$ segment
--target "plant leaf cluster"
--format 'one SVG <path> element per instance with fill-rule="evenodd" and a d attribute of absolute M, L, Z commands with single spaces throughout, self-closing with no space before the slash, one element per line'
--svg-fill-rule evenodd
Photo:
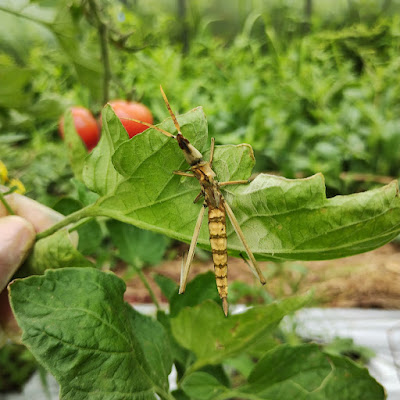
<path fill-rule="evenodd" d="M 149 106 L 159 121 L 165 113 L 157 88 L 160 82 L 178 100 L 183 111 L 197 104 L 203 104 L 218 144 L 250 142 L 256 153 L 258 171 L 276 171 L 287 177 L 306 176 L 322 172 L 326 179 L 329 195 L 365 190 L 398 175 L 399 120 L 398 83 L 398 34 L 396 18 L 397 5 L 391 4 L 393 11 L 382 13 L 386 18 L 378 18 L 380 7 L 364 1 L 357 11 L 361 23 L 354 25 L 354 14 L 343 11 L 333 17 L 329 5 L 315 7 L 313 20 L 314 28 L 308 35 L 301 33 L 302 18 L 297 5 L 286 3 L 241 8 L 236 20 L 227 22 L 228 27 L 235 25 L 235 32 L 228 42 L 222 40 L 211 15 L 221 15 L 222 9 L 216 6 L 207 11 L 200 3 L 193 4 L 192 39 L 188 53 L 182 54 L 178 39 L 180 34 L 171 23 L 171 8 L 165 4 L 158 7 L 140 4 L 132 11 L 121 5 L 104 4 L 106 18 L 110 25 L 124 32 L 135 26 L 137 30 L 133 36 L 140 48 L 148 34 L 156 36 L 158 45 L 131 54 L 110 46 L 113 77 L 109 98 L 135 97 Z M 39 200 L 51 205 L 53 198 L 72 189 L 58 177 L 69 172 L 58 145 L 55 151 L 49 143 L 55 140 L 56 121 L 68 105 L 81 104 L 97 112 L 101 106 L 98 93 L 102 85 L 103 68 L 99 61 L 100 51 L 93 27 L 86 22 L 84 2 L 17 2 L 3 1 L 0 5 L 1 34 L 0 47 L 5 52 L 0 61 L 0 122 L 3 128 L 0 138 L 0 152 L 9 156 L 4 161 L 22 175 L 29 191 Z M 60 161 L 31 156 L 28 160 L 13 156 L 9 145 L 1 147 L 2 140 L 10 144 L 19 143 L 30 154 L 38 153 L 38 142 L 56 154 Z M 60 174 L 44 179 L 37 179 L 44 168 L 60 170 Z M 52 194 L 49 187 L 57 186 Z"/>
<path fill-rule="evenodd" d="M 124 282 L 111 273 L 107 273 L 91 268 L 65 268 L 58 270 L 48 270 L 43 276 L 35 276 L 15 281 L 10 288 L 12 308 L 23 331 L 23 340 L 39 362 L 54 375 L 60 384 L 60 399 L 154 399 L 156 393 L 162 399 L 228 399 L 236 397 L 246 399 L 270 399 L 279 396 L 283 400 L 295 398 L 335 399 L 352 400 L 359 398 L 375 400 L 384 398 L 383 388 L 369 375 L 367 370 L 345 358 L 323 352 L 317 345 L 310 344 L 295 346 L 280 344 L 272 334 L 282 318 L 306 304 L 311 296 L 291 298 L 264 306 L 255 307 L 241 314 L 225 318 L 218 304 L 211 299 L 216 295 L 212 273 L 196 277 L 188 286 L 187 294 L 182 296 L 169 289 L 174 284 L 164 277 L 160 287 L 169 294 L 171 313 L 158 312 L 157 320 L 141 314 L 123 301 Z M 240 385 L 233 387 L 231 381 L 222 367 L 227 361 L 258 354 Z M 178 372 L 178 389 L 170 393 L 168 377 L 174 362 Z M 193 289 L 197 284 L 205 290 L 199 298 Z"/>
<path fill-rule="evenodd" d="M 233 209 L 254 254 L 261 259 L 287 259 L 308 260 L 338 258 L 374 249 L 395 238 L 400 233 L 400 198 L 396 181 L 381 188 L 362 193 L 326 199 L 323 175 L 318 174 L 309 178 L 292 180 L 260 173 L 249 185 L 240 185 L 222 190 L 226 200 Z M 175 141 L 151 129 L 129 140 L 123 126 L 108 105 L 103 112 L 103 131 L 100 143 L 85 160 L 82 174 L 85 185 L 100 196 L 95 203 L 83 210 L 83 216 L 102 215 L 163 234 L 182 241 L 190 242 L 196 220 L 201 204 L 192 204 L 200 188 L 197 181 L 172 174 L 174 170 L 183 170 L 187 168 L 182 152 Z M 214 168 L 220 181 L 249 179 L 255 161 L 250 145 L 226 146 L 216 146 Z M 207 157 L 207 144 L 208 132 L 206 119 L 201 107 L 179 117 L 183 134 Z M 239 254 L 243 249 L 232 227 L 227 224 L 228 248 L 232 254 Z M 207 226 L 203 223 L 198 242 L 200 246 L 209 249 Z M 169 118 L 159 126 L 163 129 L 173 132 L 173 122 Z M 71 125 L 66 135 L 75 135 Z"/>

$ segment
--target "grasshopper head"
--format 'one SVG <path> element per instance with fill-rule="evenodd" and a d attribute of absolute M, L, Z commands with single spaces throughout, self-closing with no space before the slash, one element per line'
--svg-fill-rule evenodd
<path fill-rule="evenodd" d="M 177 142 L 178 140 L 179 147 L 183 150 L 185 158 L 188 163 L 188 164 L 192 166 L 197 164 L 203 160 L 203 156 L 202 155 L 179 131 L 176 136 Z"/>

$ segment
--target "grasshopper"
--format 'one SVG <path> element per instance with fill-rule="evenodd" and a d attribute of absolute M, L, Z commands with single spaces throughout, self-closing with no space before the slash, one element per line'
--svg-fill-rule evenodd
<path fill-rule="evenodd" d="M 133 121 L 143 124 L 160 132 L 167 136 L 177 140 L 179 146 L 182 150 L 185 158 L 190 167 L 187 171 L 172 171 L 177 175 L 198 179 L 201 189 L 199 195 L 195 198 L 194 203 L 203 198 L 203 205 L 198 216 L 186 261 L 182 263 L 179 293 L 184 293 L 191 264 L 193 260 L 195 250 L 206 207 L 208 210 L 208 219 L 209 235 L 217 287 L 219 295 L 222 301 L 222 307 L 225 315 L 228 315 L 228 303 L 227 299 L 228 291 L 227 273 L 228 269 L 226 222 L 226 215 L 228 215 L 234 229 L 241 241 L 249 258 L 250 265 L 256 272 L 262 285 L 266 283 L 265 279 L 252 252 L 251 251 L 238 222 L 231 208 L 222 195 L 220 188 L 227 185 L 248 184 L 249 180 L 242 180 L 223 182 L 218 182 L 216 175 L 212 168 L 215 143 L 214 137 L 211 141 L 210 156 L 209 161 L 205 161 L 202 154 L 183 135 L 176 117 L 161 86 L 160 87 L 161 93 L 177 131 L 176 136 L 154 125 L 130 118 Z"/>

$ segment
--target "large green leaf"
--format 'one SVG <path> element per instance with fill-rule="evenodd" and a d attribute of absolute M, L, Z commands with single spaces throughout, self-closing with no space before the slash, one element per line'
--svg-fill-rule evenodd
<path fill-rule="evenodd" d="M 192 398 L 198 400 L 219 400 L 235 398 L 257 400 L 295 400 L 383 400 L 385 396 L 384 389 L 369 374 L 367 369 L 356 364 L 347 358 L 329 355 L 320 350 L 318 346 L 313 344 L 296 346 L 292 346 L 285 344 L 277 347 L 270 351 L 257 363 L 248 379 L 248 383 L 243 386 L 232 389 L 223 385 L 212 376 L 203 372 L 196 372 L 188 376 L 182 383 L 182 388 Z"/>
<path fill-rule="evenodd" d="M 307 295 L 287 299 L 264 306 L 254 307 L 241 314 L 225 317 L 219 305 L 212 301 L 207 301 L 195 307 L 184 308 L 171 322 L 172 333 L 179 344 L 195 353 L 197 359 L 191 370 L 196 370 L 208 364 L 215 365 L 223 362 L 226 358 L 235 356 L 267 335 L 274 329 L 284 316 L 291 313 L 304 306 L 309 300 L 311 296 Z"/>
<path fill-rule="evenodd" d="M 352 195 L 326 199 L 324 179 L 321 173 L 305 179 L 291 179 L 261 174 L 248 185 L 228 186 L 222 190 L 227 201 L 233 209 L 252 250 L 259 259 L 299 259 L 306 260 L 338 258 L 371 250 L 388 242 L 400 233 L 400 199 L 396 181 L 379 189 Z M 103 113 L 103 133 L 101 145 L 97 147 L 87 159 L 84 176 L 86 184 L 93 190 L 102 195 L 93 211 L 147 229 L 156 231 L 186 242 L 190 242 L 201 203 L 192 203 L 201 188 L 195 179 L 174 175 L 173 171 L 188 168 L 181 151 L 175 140 L 151 129 L 129 140 L 123 140 L 122 126 L 109 107 Z M 248 179 L 255 161 L 251 148 L 247 145 L 231 146 L 216 146 L 214 158 L 214 168 L 220 181 Z M 205 116 L 201 108 L 197 108 L 186 114 L 178 117 L 183 133 L 199 150 L 204 152 L 206 160 L 207 125 Z M 244 249 L 228 221 L 228 250 L 236 255 Z M 197 243 L 203 248 L 210 249 L 207 227 L 204 223 Z M 174 126 L 168 118 L 160 126 L 167 131 L 174 132 Z M 112 155 L 113 165 L 108 159 Z"/>
<path fill-rule="evenodd" d="M 118 255 L 121 259 L 130 264 L 139 268 L 144 266 L 146 264 L 154 265 L 159 264 L 162 260 L 168 245 L 169 239 L 163 235 L 158 234 L 147 230 L 143 230 L 134 226 L 115 220 L 109 220 L 106 224 L 112 240 L 114 244 L 118 249 Z"/>
<path fill-rule="evenodd" d="M 261 399 L 271 399 L 278 398 L 284 400 L 294 399 L 305 400 L 336 399 L 347 400 L 382 400 L 386 397 L 383 388 L 369 374 L 367 369 L 356 364 L 347 358 L 329 355 L 321 351 L 316 344 L 296 346 L 283 345 L 269 351 L 257 364 L 249 377 L 247 387 L 240 389 L 244 392 L 255 394 Z"/>
<path fill-rule="evenodd" d="M 61 400 L 84 400 L 154 399 L 156 391 L 164 399 L 167 395 L 168 383 L 167 379 L 172 363 L 164 330 L 158 322 L 139 314 L 122 300 L 126 285 L 113 274 L 101 272 L 92 268 L 68 268 L 60 270 L 48 270 L 44 276 L 34 276 L 12 282 L 10 291 L 12 308 L 23 333 L 22 339 L 36 357 L 56 378 L 61 385 Z"/>

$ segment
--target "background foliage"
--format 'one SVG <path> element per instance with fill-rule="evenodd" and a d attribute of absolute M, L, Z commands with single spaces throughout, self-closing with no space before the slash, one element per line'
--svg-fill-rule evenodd
<path fill-rule="evenodd" d="M 302 9 L 307 2 L 233 1 L 229 7 L 209 1 L 171 2 L 151 1 L 99 2 L 101 18 L 108 23 L 110 72 L 108 98 L 136 98 L 150 107 L 158 122 L 167 116 L 157 87 L 163 85 L 176 111 L 183 112 L 202 104 L 208 117 L 211 133 L 220 144 L 248 142 L 255 148 L 258 171 L 275 171 L 287 177 L 306 176 L 323 171 L 327 181 L 329 195 L 364 190 L 398 176 L 400 162 L 397 151 L 400 145 L 399 122 L 399 18 L 397 1 L 375 2 L 366 1 L 314 2 L 311 15 Z M 96 22 L 90 1 L 2 1 L 0 5 L 0 79 L 2 83 L 0 93 L 0 153 L 7 166 L 25 182 L 31 196 L 52 206 L 60 195 L 70 193 L 72 189 L 66 178 L 70 173 L 57 132 L 57 120 L 68 105 L 81 104 L 98 113 L 104 102 L 103 90 L 104 71 Z M 186 9 L 179 9 L 181 3 L 186 4 Z M 180 24 L 175 22 L 180 12 Z"/>

